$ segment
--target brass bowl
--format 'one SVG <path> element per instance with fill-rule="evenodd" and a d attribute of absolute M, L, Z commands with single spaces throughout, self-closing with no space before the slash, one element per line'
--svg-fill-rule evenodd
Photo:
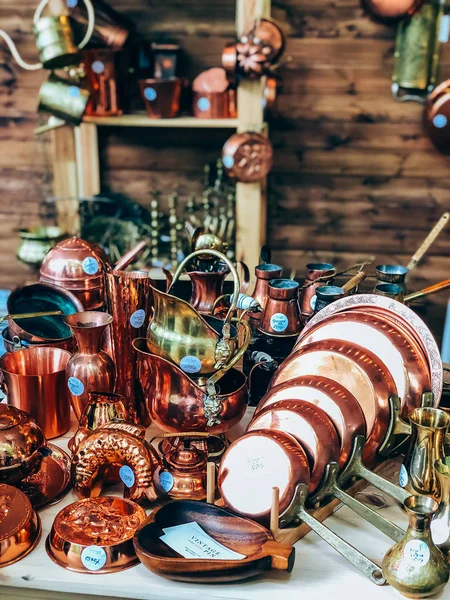
<path fill-rule="evenodd" d="M 133 537 L 136 531 L 146 520 L 145 511 L 134 502 L 121 498 L 104 496 L 96 498 L 88 498 L 71 504 L 60 511 L 56 517 L 46 541 L 46 550 L 51 559 L 57 564 L 71 571 L 90 574 L 103 574 L 121 571 L 131 567 L 139 562 L 133 546 Z"/>
<path fill-rule="evenodd" d="M 14 563 L 23 558 L 32 551 L 39 541 L 41 533 L 41 522 L 39 517 L 33 509 L 29 500 L 25 494 L 16 488 L 5 484 L 0 484 L 0 567 L 4 567 Z"/>
<path fill-rule="evenodd" d="M 38 451 L 47 444 L 43 432 L 34 419 L 24 412 L 9 404 L 0 404 L 0 481 L 11 484 L 15 484 L 38 471 L 43 455 Z"/>

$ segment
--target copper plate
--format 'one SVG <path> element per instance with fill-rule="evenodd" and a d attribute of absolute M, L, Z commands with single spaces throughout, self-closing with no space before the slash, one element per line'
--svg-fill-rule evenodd
<path fill-rule="evenodd" d="M 431 390 L 434 395 L 435 406 L 438 406 L 442 392 L 443 378 L 442 362 L 438 346 L 430 330 L 420 317 L 412 310 L 399 302 L 373 294 L 359 294 L 346 297 L 331 304 L 322 310 L 309 321 L 303 332 L 305 334 L 307 330 L 330 315 L 356 308 L 360 308 L 372 314 L 388 314 L 390 319 L 402 327 L 406 328 L 421 345 L 425 353 L 431 372 Z"/>
<path fill-rule="evenodd" d="M 298 400 L 294 402 L 286 401 L 278 402 L 264 409 L 254 417 L 247 427 L 247 431 L 252 431 L 260 429 L 267 429 L 281 431 L 293 435 L 301 444 L 307 455 L 310 466 L 310 478 L 309 493 L 315 492 L 319 487 L 324 474 L 326 465 L 332 462 L 339 462 L 340 456 L 340 444 L 335 428 L 325 411 L 302 400 Z"/>
<path fill-rule="evenodd" d="M 257 431 L 249 432 L 232 443 L 222 458 L 218 475 L 218 486 L 225 505 L 237 513 L 258 520 L 267 520 L 271 511 L 273 487 L 279 487 L 280 515 L 288 508 L 293 498 L 297 484 L 302 483 L 309 485 L 310 478 L 308 460 L 303 448 L 293 436 L 280 431 L 262 429 Z"/>
<path fill-rule="evenodd" d="M 28 477 L 21 482 L 19 487 L 29 498 L 34 508 L 37 509 L 58 503 L 67 494 L 70 489 L 70 468 L 71 460 L 68 454 L 58 447 L 49 443 L 46 447 L 41 449 L 42 459 L 39 471 L 35 474 Z"/>
<path fill-rule="evenodd" d="M 135 532 L 146 520 L 145 511 L 134 502 L 121 498 L 104 496 L 96 498 L 88 498 L 68 505 L 58 513 L 46 542 L 47 553 L 54 562 L 71 571 L 96 574 L 112 573 L 132 567 L 139 562 L 135 553 L 132 540 Z"/>
<path fill-rule="evenodd" d="M 340 439 L 340 456 L 339 467 L 342 468 L 347 462 L 351 455 L 355 436 L 360 435 L 365 436 L 366 430 L 365 418 L 360 405 L 354 396 L 346 388 L 326 377 L 308 376 L 299 377 L 271 388 L 263 398 L 256 409 L 255 416 L 263 409 L 280 401 L 294 402 L 298 400 L 303 400 L 321 408 L 328 415 L 335 427 Z"/>
<path fill-rule="evenodd" d="M 301 334 L 294 348 L 297 349 L 313 342 L 331 338 L 357 344 L 372 352 L 388 367 L 396 385 L 398 394 L 402 402 L 403 414 L 406 418 L 411 410 L 420 406 L 422 393 L 431 389 L 431 379 L 428 364 L 420 346 L 405 330 L 382 318 L 362 311 L 351 311 L 330 316 L 325 320 L 308 329 L 307 334 Z"/>
<path fill-rule="evenodd" d="M 344 386 L 356 397 L 363 411 L 366 421 L 367 441 L 363 456 L 365 463 L 372 467 L 374 463 L 376 454 L 386 435 L 390 418 L 389 397 L 397 392 L 395 384 L 386 366 L 372 353 L 354 344 L 330 339 L 308 345 L 293 352 L 282 364 L 272 379 L 271 386 L 291 380 L 302 375 L 319 375 L 328 377 Z"/>
<path fill-rule="evenodd" d="M 25 494 L 16 488 L 5 484 L 0 484 L 0 567 L 4 567 L 18 561 L 23 558 L 32 551 L 39 541 L 41 533 L 41 522 L 38 515 L 34 511 L 29 500 Z"/>
<path fill-rule="evenodd" d="M 363 3 L 374 16 L 384 19 L 401 19 L 413 15 L 422 5 L 424 0 L 363 0 Z"/>

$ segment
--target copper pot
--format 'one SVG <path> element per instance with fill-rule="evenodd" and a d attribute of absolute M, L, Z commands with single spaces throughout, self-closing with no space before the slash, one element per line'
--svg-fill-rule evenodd
<path fill-rule="evenodd" d="M 375 16 L 384 19 L 400 19 L 413 15 L 422 5 L 424 0 L 363 0 L 363 3 L 369 12 Z"/>
<path fill-rule="evenodd" d="M 264 263 L 255 268 L 256 284 L 252 296 L 264 310 L 268 299 L 269 285 L 269 280 L 280 278 L 282 274 L 282 267 L 274 264 Z M 262 319 L 262 312 L 256 312 L 251 314 L 251 317 L 255 319 Z"/>
<path fill-rule="evenodd" d="M 15 484 L 38 471 L 43 456 L 39 451 L 46 443 L 42 430 L 32 418 L 24 412 L 11 405 L 0 404 L 0 482 L 11 484 Z"/>
<path fill-rule="evenodd" d="M 116 11 L 106 2 L 102 0 L 95 0 L 95 20 L 92 41 L 96 46 L 106 46 L 118 49 L 122 48 L 132 32 L 135 30 L 134 22 L 123 14 Z M 79 0 L 72 0 L 67 4 L 70 8 L 70 14 L 81 30 L 84 31 L 89 21 L 87 11 L 85 5 Z"/>
<path fill-rule="evenodd" d="M 444 153 L 448 153 L 450 149 L 450 79 L 443 82 L 432 91 L 428 98 L 424 116 L 426 130 L 430 138 L 438 150 Z"/>
<path fill-rule="evenodd" d="M 272 279 L 268 285 L 268 297 L 261 322 L 258 329 L 265 334 L 277 337 L 283 337 L 298 336 L 302 326 L 298 301 L 299 285 L 296 281 L 289 279 Z"/>
<path fill-rule="evenodd" d="M 193 111 L 194 117 L 204 119 L 216 119 L 237 118 L 237 105 L 236 92 L 233 88 L 222 92 L 215 92 L 193 91 Z"/>
<path fill-rule="evenodd" d="M 317 287 L 331 284 L 336 271 L 333 265 L 329 263 L 311 263 L 306 265 L 306 270 L 305 275 L 304 286 L 301 291 L 300 303 L 302 316 L 305 322 L 311 317 L 315 310 L 315 305 L 312 301 L 315 295 Z M 324 280 L 316 281 L 324 277 L 328 278 Z"/>
<path fill-rule="evenodd" d="M 273 165 L 273 148 L 269 140 L 264 136 L 258 133 L 247 132 L 233 134 L 225 143 L 222 150 L 222 158 L 225 171 L 230 178 L 240 182 L 249 183 L 260 181 L 266 177 Z"/>
<path fill-rule="evenodd" d="M 6 354 L 0 358 L 0 368 L 2 372 L 3 383 L 8 399 L 8 403 L 30 414 L 42 429 L 44 436 L 48 439 L 59 437 L 68 431 L 70 427 L 70 405 L 66 381 L 66 367 L 71 357 L 70 353 L 62 349 L 47 347 L 31 347 L 17 352 Z"/>
<path fill-rule="evenodd" d="M 72 352 L 75 350 L 76 346 L 73 336 L 70 338 L 64 339 L 60 341 L 49 340 L 45 342 L 32 344 L 24 340 L 16 335 L 11 337 L 8 326 L 7 328 L 3 329 L 1 333 L 3 345 L 4 345 L 6 352 L 14 352 L 32 346 L 47 346 L 59 348 Z"/>

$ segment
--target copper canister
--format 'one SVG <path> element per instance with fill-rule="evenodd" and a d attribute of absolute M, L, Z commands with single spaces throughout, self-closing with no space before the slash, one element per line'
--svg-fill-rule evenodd
<path fill-rule="evenodd" d="M 282 267 L 274 264 L 264 263 L 255 268 L 256 284 L 252 296 L 259 304 L 264 309 L 267 303 L 269 286 L 269 280 L 280 278 L 282 274 Z M 251 314 L 251 317 L 255 319 L 262 319 L 262 312 L 256 312 Z"/>
<path fill-rule="evenodd" d="M 427 132 L 430 138 L 438 150 L 444 153 L 450 152 L 450 80 L 446 80 L 436 87 L 434 91 L 429 95 L 424 117 Z"/>
<path fill-rule="evenodd" d="M 139 80 L 139 86 L 143 102 L 144 102 L 148 117 L 152 119 L 169 118 L 176 118 L 180 109 L 180 102 L 182 87 L 182 81 L 179 77 L 166 80 L 149 79 Z"/>
<path fill-rule="evenodd" d="M 123 64 L 124 58 L 124 53 L 107 48 L 97 48 L 84 51 L 84 63 L 88 86 L 91 93 L 90 99 L 86 109 L 86 115 L 91 116 L 117 116 L 122 114 L 122 99 L 121 92 L 124 85 L 125 85 Z"/>
<path fill-rule="evenodd" d="M 315 306 L 312 300 L 314 298 L 317 287 L 331 284 L 335 273 L 335 269 L 333 265 L 329 263 L 308 263 L 306 267 L 304 286 L 301 291 L 301 296 L 300 303 L 302 317 L 305 323 L 313 314 L 315 309 Z"/>
<path fill-rule="evenodd" d="M 302 328 L 298 299 L 299 284 L 295 281 L 290 279 L 274 279 L 269 282 L 268 289 L 268 297 L 259 329 L 263 333 L 277 337 L 297 336 Z"/>
<path fill-rule="evenodd" d="M 236 94 L 234 89 L 230 89 L 222 92 L 215 92 L 193 91 L 193 113 L 195 118 L 209 119 L 234 118 L 237 116 L 236 105 Z"/>

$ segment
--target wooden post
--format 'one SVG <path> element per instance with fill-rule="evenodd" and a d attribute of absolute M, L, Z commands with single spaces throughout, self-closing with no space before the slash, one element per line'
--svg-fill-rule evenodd
<path fill-rule="evenodd" d="M 97 126 L 92 123 L 83 123 L 74 129 L 77 169 L 77 181 L 78 193 L 80 197 L 90 197 L 100 193 L 100 170 L 98 150 L 98 145 Z"/>
<path fill-rule="evenodd" d="M 56 199 L 57 223 L 60 228 L 67 233 L 73 235 L 79 234 L 80 225 L 77 178 L 77 166 L 74 135 L 72 127 L 67 126 L 51 131 L 52 160 L 54 183 L 54 195 Z"/>

